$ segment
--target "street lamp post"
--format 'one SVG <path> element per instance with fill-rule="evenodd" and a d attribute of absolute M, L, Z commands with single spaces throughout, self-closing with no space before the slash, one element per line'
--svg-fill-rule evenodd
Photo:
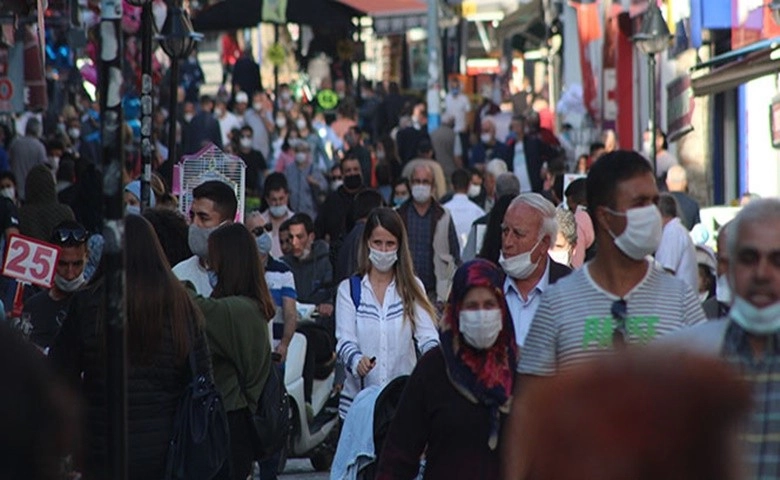
<path fill-rule="evenodd" d="M 202 34 L 195 33 L 187 13 L 177 2 L 173 0 L 168 5 L 168 11 L 160 34 L 155 37 L 163 50 L 171 59 L 169 103 L 169 126 L 168 139 L 169 159 L 174 165 L 177 161 L 176 150 L 176 125 L 177 97 L 179 70 L 179 60 L 189 55 L 197 42 L 203 38 Z"/>
<path fill-rule="evenodd" d="M 657 175 L 657 162 L 656 157 L 657 151 L 656 142 L 657 138 L 655 85 L 656 67 L 656 55 L 662 52 L 668 47 L 671 36 L 667 25 L 655 0 L 651 0 L 643 20 L 640 31 L 634 35 L 632 39 L 639 49 L 648 56 L 649 102 L 649 120 L 648 125 L 651 136 L 651 148 L 650 155 L 652 160 L 654 175 Z"/>
<path fill-rule="evenodd" d="M 141 160 L 142 164 L 141 187 L 141 208 L 146 210 L 150 205 L 151 191 L 150 186 L 152 157 L 154 150 L 152 140 L 152 119 L 153 111 L 152 88 L 152 58 L 153 24 L 152 0 L 127 0 L 132 5 L 142 7 L 141 20 L 141 96 Z"/>
<path fill-rule="evenodd" d="M 102 260 L 104 270 L 103 299 L 101 310 L 106 372 L 106 387 L 105 396 L 107 420 L 107 435 L 106 454 L 108 466 L 105 475 L 113 480 L 125 480 L 127 476 L 127 414 L 126 377 L 127 373 L 125 324 L 124 281 L 124 258 L 123 251 L 124 235 L 122 173 L 124 162 L 123 133 L 123 117 L 121 95 L 123 88 L 123 39 L 121 25 L 122 13 L 122 3 L 114 0 L 102 0 L 101 4 L 99 73 L 98 80 L 100 111 L 100 138 L 102 150 L 102 193 L 104 246 Z"/>

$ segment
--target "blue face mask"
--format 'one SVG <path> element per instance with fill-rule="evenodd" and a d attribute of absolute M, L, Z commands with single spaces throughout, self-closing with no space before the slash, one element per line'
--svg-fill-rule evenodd
<path fill-rule="evenodd" d="M 141 210 L 140 206 L 136 205 L 126 205 L 125 210 L 125 214 L 128 215 L 141 215 Z"/>
<path fill-rule="evenodd" d="M 395 197 L 393 200 L 394 206 L 397 207 L 401 206 L 401 205 L 407 201 L 409 197 Z"/>
<path fill-rule="evenodd" d="M 208 275 L 209 283 L 213 290 L 214 287 L 215 288 L 218 282 L 218 277 L 215 271 L 211 270 L 207 270 Z"/>

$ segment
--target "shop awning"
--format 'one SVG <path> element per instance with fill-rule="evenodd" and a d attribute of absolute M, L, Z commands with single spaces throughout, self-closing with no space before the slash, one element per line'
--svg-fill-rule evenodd
<path fill-rule="evenodd" d="M 505 39 L 518 35 L 524 39 L 524 43 L 535 49 L 545 40 L 546 26 L 543 21 L 544 18 L 541 0 L 532 0 L 519 4 L 517 10 L 506 16 L 499 24 L 497 31 L 497 36 L 501 43 Z"/>
<path fill-rule="evenodd" d="M 733 89 L 751 80 L 764 76 L 780 72 L 780 37 L 757 42 L 740 49 L 731 51 L 695 66 L 691 70 L 692 79 L 691 84 L 695 96 L 703 96 L 716 94 Z M 701 72 L 707 68 L 714 68 L 708 72 Z"/>
<path fill-rule="evenodd" d="M 199 32 L 234 30 L 244 28 L 252 28 L 262 21 L 270 21 L 263 17 L 263 0 L 223 0 L 207 7 L 194 16 L 192 20 L 194 29 Z M 327 27 L 347 30 L 353 28 L 352 18 L 358 16 L 360 12 L 343 3 L 329 0 L 287 0 L 286 13 L 286 22 L 317 27 Z"/>
<path fill-rule="evenodd" d="M 427 0 L 335 0 L 352 9 L 362 12 L 363 15 L 372 17 L 374 30 L 377 36 L 383 36 L 399 34 L 405 34 L 410 28 L 427 28 Z M 455 16 L 453 10 L 442 0 L 438 0 L 440 28 L 451 26 Z"/>

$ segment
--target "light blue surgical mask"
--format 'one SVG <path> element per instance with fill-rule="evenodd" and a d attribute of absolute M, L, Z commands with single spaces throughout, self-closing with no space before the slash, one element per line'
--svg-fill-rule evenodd
<path fill-rule="evenodd" d="M 755 306 L 739 296 L 735 295 L 733 304 L 729 312 L 729 315 L 731 319 L 749 333 L 757 335 L 768 335 L 780 331 L 780 302 L 761 308 Z"/>

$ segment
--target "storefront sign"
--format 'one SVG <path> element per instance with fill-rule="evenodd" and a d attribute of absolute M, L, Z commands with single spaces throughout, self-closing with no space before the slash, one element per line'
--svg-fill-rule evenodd
<path fill-rule="evenodd" d="M 780 96 L 774 97 L 770 106 L 770 122 L 771 134 L 772 146 L 775 148 L 780 148 Z"/>
<path fill-rule="evenodd" d="M 692 89 L 690 76 L 686 74 L 679 77 L 669 83 L 667 87 L 668 97 L 667 115 L 668 121 L 668 129 L 667 140 L 671 142 L 678 140 L 679 138 L 693 130 L 692 121 L 695 103 Z"/>

